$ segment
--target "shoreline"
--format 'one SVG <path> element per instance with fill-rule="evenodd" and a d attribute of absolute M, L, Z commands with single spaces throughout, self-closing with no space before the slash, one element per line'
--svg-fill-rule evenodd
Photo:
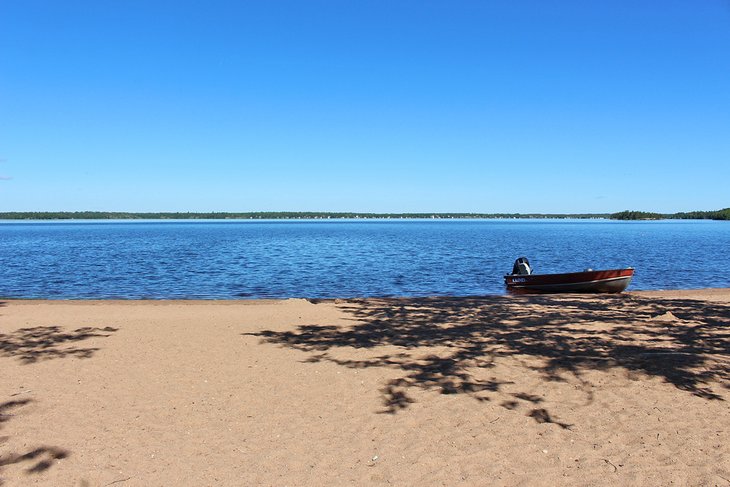
<path fill-rule="evenodd" d="M 517 297 L 507 292 L 499 294 L 494 294 L 459 296 L 447 295 L 413 296 L 383 296 L 315 298 L 296 297 L 274 298 L 254 298 L 220 299 L 216 298 L 186 299 L 151 298 L 141 299 L 132 298 L 128 299 L 112 298 L 60 298 L 56 299 L 42 298 L 24 298 L 0 297 L 0 302 L 11 302 L 15 304 L 115 304 L 180 304 L 243 305 L 272 304 L 303 301 L 314 304 L 323 303 L 333 303 L 353 301 L 386 300 L 401 301 L 427 299 L 470 299 L 508 297 Z M 519 295 L 525 298 L 540 296 L 544 297 L 555 296 L 584 296 L 588 297 L 615 296 L 637 296 L 642 297 L 710 299 L 714 298 L 724 300 L 724 296 L 730 295 L 730 288 L 694 288 L 686 289 L 632 290 L 614 294 L 608 293 L 531 293 Z"/>
<path fill-rule="evenodd" d="M 257 301 L 72 301 L 0 300 L 0 482 L 4 486 L 33 485 L 285 485 L 486 485 L 665 484 L 723 485 L 730 473 L 730 289 L 632 292 L 615 295 L 500 295 L 476 297 L 381 298 L 311 301 L 300 299 Z"/>

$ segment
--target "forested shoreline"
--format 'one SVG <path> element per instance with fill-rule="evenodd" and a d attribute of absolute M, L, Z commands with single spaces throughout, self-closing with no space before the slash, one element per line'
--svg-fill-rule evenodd
<path fill-rule="evenodd" d="M 264 220 L 289 219 L 478 219 L 519 218 L 523 219 L 536 218 L 608 218 L 610 214 L 559 214 L 479 213 L 369 213 L 347 212 L 109 212 L 83 211 L 81 212 L 0 212 L 0 219 L 9 220 L 134 220 L 142 219 L 161 220 L 171 219 L 178 220 L 198 219 L 215 220 L 225 219 Z"/>
<path fill-rule="evenodd" d="M 98 211 L 58 212 L 0 212 L 0 220 L 229 220 L 257 220 L 322 219 L 537 219 L 599 219 L 632 220 L 691 219 L 730 220 L 730 207 L 715 211 L 697 211 L 668 214 L 629 210 L 616 213 L 580 214 L 522 213 L 368 213 L 346 212 L 102 212 Z"/>

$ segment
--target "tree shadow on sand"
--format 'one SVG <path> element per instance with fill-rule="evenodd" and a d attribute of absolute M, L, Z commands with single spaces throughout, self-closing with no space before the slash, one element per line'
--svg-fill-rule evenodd
<path fill-rule="evenodd" d="M 82 327 L 68 332 L 58 326 L 39 326 L 28 328 L 23 328 L 7 333 L 0 333 L 0 357 L 16 358 L 25 365 L 45 360 L 69 357 L 91 358 L 98 348 L 74 346 L 79 342 L 89 339 L 108 336 L 119 329 L 111 327 L 100 328 L 96 327 Z M 27 475 L 44 473 L 57 461 L 66 458 L 70 455 L 69 451 L 55 446 L 41 445 L 22 453 L 0 453 L 0 474 L 8 466 L 22 464 Z M 0 403 L 0 432 L 5 423 L 21 413 L 35 401 L 30 398 L 10 400 Z M 7 442 L 11 437 L 0 435 L 0 446 Z M 4 484 L 0 475 L 0 486 Z M 5 305 L 0 301 L 0 306 Z"/>
<path fill-rule="evenodd" d="M 67 450 L 53 446 L 39 446 L 25 453 L 13 453 L 0 455 L 0 475 L 6 466 L 17 464 L 27 464 L 25 470 L 27 474 L 36 474 L 44 472 L 50 468 L 55 461 L 66 458 L 71 454 Z M 34 402 L 34 399 L 18 399 L 0 403 L 0 429 L 8 421 L 17 415 L 26 406 Z M 5 436 L 0 436 L 0 445 L 6 442 L 9 438 Z M 3 480 L 0 476 L 0 486 L 3 485 Z"/>
<path fill-rule="evenodd" d="M 92 327 L 84 327 L 71 331 L 64 331 L 60 326 L 39 326 L 30 328 L 23 328 L 7 334 L 0 333 L 0 357 L 15 357 L 23 363 L 27 365 L 42 360 L 69 357 L 90 358 L 99 348 L 67 346 L 84 340 L 96 337 L 107 337 L 118 329 L 111 327 L 100 328 Z"/>
<path fill-rule="evenodd" d="M 565 381 L 571 375 L 583 384 L 585 371 L 621 368 L 632 374 L 640 373 L 660 378 L 683 391 L 708 400 L 724 400 L 718 389 L 730 389 L 730 305 L 693 300 L 652 299 L 627 294 L 613 295 L 495 296 L 491 297 L 388 299 L 350 300 L 339 306 L 352 322 L 348 327 L 317 324 L 298 327 L 296 331 L 266 331 L 250 334 L 261 337 L 262 341 L 312 353 L 307 362 L 327 361 L 351 368 L 383 367 L 402 371 L 401 377 L 390 380 L 382 390 L 385 413 L 393 413 L 406 408 L 414 401 L 407 391 L 413 388 L 437 391 L 444 394 L 467 394 L 481 401 L 489 400 L 489 392 L 499 392 L 505 382 L 496 377 L 485 378 L 478 370 L 491 368 L 497 359 L 510 357 L 520 361 L 549 381 Z M 520 393 L 502 405 L 509 409 L 528 402 L 533 408 L 528 415 L 540 423 L 553 423 L 565 428 L 571 426 L 555 420 L 540 404 L 541 397 Z M 398 347 L 398 353 L 386 353 L 364 360 L 341 360 L 330 354 L 337 349 L 375 349 L 382 346 Z M 590 387 L 585 387 L 590 401 Z"/>

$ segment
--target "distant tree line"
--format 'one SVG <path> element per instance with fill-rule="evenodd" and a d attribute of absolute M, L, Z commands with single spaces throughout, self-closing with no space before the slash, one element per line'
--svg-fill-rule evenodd
<path fill-rule="evenodd" d="M 616 220 L 648 220 L 671 219 L 698 219 L 721 220 L 730 220 L 730 207 L 725 209 L 714 211 L 704 211 L 682 212 L 670 214 L 664 214 L 640 211 L 632 211 L 628 210 L 617 213 L 611 214 L 609 218 Z"/>
<path fill-rule="evenodd" d="M 194 219 L 210 219 L 214 220 L 229 219 L 379 219 L 492 219 L 500 218 L 511 219 L 548 218 L 607 218 L 609 214 L 546 214 L 532 213 L 528 214 L 508 213 L 369 213 L 343 212 L 244 212 L 240 213 L 222 212 L 199 213 L 185 212 L 157 212 L 151 213 L 82 211 L 80 212 L 0 212 L 0 219 L 9 220 L 120 220 L 152 219 L 156 220 L 173 219 L 179 220 Z"/>
<path fill-rule="evenodd" d="M 677 213 L 673 215 L 673 218 L 680 219 L 701 219 L 724 220 L 730 220 L 730 208 L 726 208 L 721 210 L 715 211 L 701 212 L 703 211 L 685 212 Z"/>
<path fill-rule="evenodd" d="M 5 220 L 138 220 L 142 219 L 159 220 L 200 220 L 204 219 L 215 220 L 235 219 L 256 220 L 299 219 L 569 219 L 601 219 L 608 218 L 616 220 L 698 219 L 730 220 L 730 208 L 716 211 L 699 211 L 668 214 L 628 210 L 611 214 L 553 214 L 531 213 L 527 214 L 513 213 L 368 213 L 346 212 L 213 212 L 206 213 L 190 212 L 100 212 L 92 211 L 70 212 L 0 212 L 0 219 Z"/>
<path fill-rule="evenodd" d="M 658 213 L 647 212 L 641 211 L 633 211 L 628 210 L 616 213 L 615 213 L 610 216 L 611 219 L 620 220 L 657 220 L 666 218 L 666 216 Z"/>

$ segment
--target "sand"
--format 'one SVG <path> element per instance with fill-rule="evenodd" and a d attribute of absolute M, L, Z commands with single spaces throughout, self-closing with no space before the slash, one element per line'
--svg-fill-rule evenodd
<path fill-rule="evenodd" d="M 730 485 L 730 290 L 629 293 L 616 296 L 501 296 L 470 298 L 386 299 L 311 302 L 303 300 L 218 302 L 93 302 L 3 301 L 0 313 L 0 485 L 83 486 L 264 485 Z"/>

